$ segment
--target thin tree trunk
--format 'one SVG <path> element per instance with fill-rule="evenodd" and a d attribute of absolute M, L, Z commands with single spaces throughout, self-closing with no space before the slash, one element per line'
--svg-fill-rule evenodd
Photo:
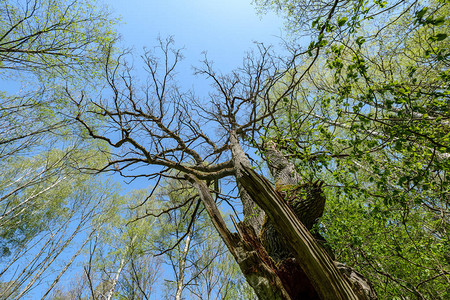
<path fill-rule="evenodd" d="M 128 245 L 127 247 L 123 253 L 122 254 L 122 258 L 120 262 L 119 268 L 118 268 L 116 273 L 111 283 L 111 287 L 109 289 L 107 293 L 106 300 L 111 300 L 112 297 L 116 286 L 119 279 L 121 273 L 125 265 L 125 262 L 129 255 L 130 248 Z M 136 236 L 132 236 L 134 237 L 131 239 L 130 245 L 132 245 L 136 238 Z"/>
<path fill-rule="evenodd" d="M 110 287 L 108 290 L 106 297 L 106 300 L 111 300 L 112 297 L 115 289 L 115 287 L 119 279 L 121 273 L 125 264 L 125 254 L 121 259 L 119 267 L 114 277 Z"/>
<path fill-rule="evenodd" d="M 189 250 L 191 239 L 191 233 L 189 233 L 186 238 L 185 246 L 182 254 L 182 258 L 180 263 L 178 280 L 177 281 L 177 288 L 176 293 L 175 300 L 181 300 L 182 291 L 183 289 L 183 285 L 185 270 L 185 265 L 187 257 Z"/>
<path fill-rule="evenodd" d="M 91 238 L 95 230 L 92 230 L 83 243 L 77 251 L 72 257 L 70 260 L 60 272 L 53 282 L 47 290 L 45 294 L 43 295 L 41 299 L 45 299 L 47 296 L 58 282 L 59 282 L 60 279 L 71 265 L 73 262 L 79 255 L 84 248 L 84 247 Z"/>

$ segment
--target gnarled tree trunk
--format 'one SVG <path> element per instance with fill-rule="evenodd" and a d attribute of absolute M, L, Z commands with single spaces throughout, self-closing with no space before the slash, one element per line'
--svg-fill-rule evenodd
<path fill-rule="evenodd" d="M 243 167 L 244 172 L 241 178 L 241 183 L 247 190 L 250 195 L 265 212 L 268 217 L 273 221 L 277 230 L 283 233 L 293 250 L 295 258 L 304 272 L 311 282 L 320 298 L 333 300 L 342 299 L 377 299 L 376 294 L 369 284 L 360 285 L 361 278 L 353 278 L 345 276 L 338 268 L 332 259 L 316 241 L 307 228 L 301 223 L 287 204 L 273 188 L 269 182 L 250 168 Z"/>
<path fill-rule="evenodd" d="M 236 170 L 236 177 L 246 219 L 243 223 L 235 224 L 238 233 L 232 233 L 227 227 L 217 207 L 210 190 L 205 182 L 192 175 L 185 175 L 197 190 L 213 224 L 231 253 L 240 267 L 249 285 L 253 288 L 259 299 L 338 299 L 377 299 L 376 294 L 363 276 L 343 264 L 335 263 L 317 242 L 310 232 L 301 222 L 279 193 L 275 191 L 267 180 L 252 170 L 251 165 L 242 148 L 236 135 L 231 134 L 230 141 L 234 163 Z M 258 236 L 264 212 L 274 225 L 278 232 L 282 232 L 292 249 L 294 257 L 276 265 L 274 261 L 267 253 Z M 266 158 L 273 174 L 279 184 L 298 184 L 301 178 L 292 164 L 277 150 L 274 143 L 266 154 Z M 255 207 L 263 212 L 255 214 Z"/>
<path fill-rule="evenodd" d="M 321 184 L 309 182 L 304 182 L 302 178 L 295 168 L 295 165 L 284 156 L 282 152 L 277 149 L 277 145 L 271 140 L 264 145 L 264 155 L 270 171 L 275 180 L 275 189 L 282 189 L 283 186 L 301 186 L 310 188 L 311 195 L 299 197 L 299 201 L 303 202 L 301 206 L 292 207 L 297 218 L 309 229 L 312 223 L 317 223 L 313 219 L 321 216 L 323 212 L 325 201 L 325 197 L 321 193 Z M 369 281 L 363 276 L 352 268 L 335 261 L 334 263 L 341 273 L 351 284 L 353 291 L 357 294 L 360 299 L 378 299 L 376 293 Z M 296 277 L 309 277 L 307 278 L 301 278 L 304 286 L 301 288 L 298 287 L 297 279 L 287 281 L 285 285 L 290 286 L 297 287 L 297 292 L 308 292 L 310 288 L 308 285 L 314 285 L 313 279 L 303 272 L 297 272 Z M 289 273 L 296 272 L 295 263 L 303 264 L 298 259 L 292 264 L 289 260 L 286 268 L 293 269 Z M 251 175 L 252 181 L 262 180 L 266 180 L 255 173 Z M 252 172 L 251 168 L 245 167 L 247 176 Z M 279 223 L 278 219 L 270 221 L 275 225 Z M 252 196 L 261 201 L 261 198 L 249 192 Z M 305 210 L 305 212 L 299 213 L 298 208 Z M 247 189 L 254 186 L 244 184 Z M 281 228 L 280 232 L 284 235 L 285 229 Z M 270 219 L 270 213 L 266 217 Z M 312 216 L 304 216 L 309 213 Z M 321 236 L 319 239 L 324 240 Z M 267 188 L 271 188 L 270 184 Z M 292 291 L 292 288 L 287 289 Z"/>
<path fill-rule="evenodd" d="M 235 259 L 249 284 L 253 288 L 259 299 L 276 300 L 289 300 L 291 299 L 276 272 L 276 268 L 273 262 L 265 250 L 261 245 L 253 227 L 249 226 L 244 223 L 235 224 L 238 230 L 237 234 L 229 231 L 217 207 L 206 183 L 192 176 L 187 175 L 187 178 L 197 190 L 209 216 L 214 226 L 232 255 Z"/>

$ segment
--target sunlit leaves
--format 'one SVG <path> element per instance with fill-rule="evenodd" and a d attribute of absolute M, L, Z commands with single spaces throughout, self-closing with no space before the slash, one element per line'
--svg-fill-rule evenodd
<path fill-rule="evenodd" d="M 24 2 L 20 1 L 3 1 L 0 5 L 0 55 L 2 63 L 3 77 L 6 72 L 17 75 L 19 73 L 10 71 L 32 72 L 35 76 L 48 82 L 52 79 L 63 78 L 68 80 L 81 73 L 90 70 L 92 77 L 95 70 L 94 65 L 98 64 L 104 55 L 104 49 L 116 39 L 116 35 L 110 30 L 115 20 L 109 18 L 107 12 L 100 9 L 91 1 L 83 1 L 67 2 L 63 0 L 33 0 Z"/>
<path fill-rule="evenodd" d="M 286 110 L 280 117 L 276 130 L 268 128 L 280 140 L 280 145 L 287 155 L 295 160 L 299 171 L 307 181 L 313 178 L 326 180 L 329 212 L 324 216 L 323 233 L 340 245 L 335 247 L 339 256 L 364 272 L 380 290 L 379 297 L 388 299 L 406 294 L 432 299 L 446 296 L 446 273 L 449 269 L 448 256 L 441 244 L 448 244 L 450 208 L 449 191 L 450 152 L 448 62 L 449 54 L 448 33 L 448 4 L 432 2 L 426 7 L 405 3 L 395 8 L 388 2 L 351 1 L 353 8 L 336 16 L 336 27 L 330 32 L 337 37 L 328 45 L 318 45 L 318 38 L 311 43 L 308 49 L 311 56 L 318 47 L 321 53 L 311 71 L 310 78 L 302 83 L 298 93 L 291 97 L 293 103 L 288 106 L 296 112 Z M 320 29 L 320 17 L 312 21 L 316 34 Z M 376 12 L 378 8 L 387 10 L 383 14 Z M 301 7 L 303 1 L 291 1 Z M 296 120 L 286 116 L 297 115 Z M 289 26 L 299 26 L 292 21 Z"/>

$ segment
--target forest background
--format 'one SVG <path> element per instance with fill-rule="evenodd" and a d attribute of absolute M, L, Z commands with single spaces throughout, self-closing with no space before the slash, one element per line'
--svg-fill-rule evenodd
<path fill-rule="evenodd" d="M 371 282 L 380 299 L 447 299 L 450 295 L 449 186 L 450 148 L 449 111 L 449 5 L 444 1 L 335 1 L 315 3 L 304 1 L 255 1 L 252 6 L 230 2 L 216 3 L 204 2 L 183 6 L 171 2 L 142 5 L 110 3 L 111 9 L 132 11 L 128 21 L 98 1 L 31 0 L 1 2 L 0 68 L 3 82 L 0 109 L 0 210 L 0 299 L 152 299 L 156 298 L 225 299 L 253 299 L 262 294 L 240 270 L 242 266 L 213 221 L 191 176 L 207 184 L 228 228 L 234 228 L 233 220 L 245 221 L 256 228 L 264 213 L 253 207 L 241 187 L 239 163 L 246 161 L 275 185 L 277 177 L 270 168 L 267 149 L 271 142 L 293 165 L 304 183 L 321 181 L 326 198 L 325 213 L 312 230 L 324 237 L 336 260 L 354 268 Z M 145 27 L 136 23 L 141 18 L 154 21 Z M 245 151 L 243 159 L 236 149 Z M 283 33 L 276 24 L 283 24 Z"/>

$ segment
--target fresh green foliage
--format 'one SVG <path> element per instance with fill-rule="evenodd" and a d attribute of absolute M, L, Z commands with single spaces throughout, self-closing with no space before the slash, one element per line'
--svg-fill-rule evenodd
<path fill-rule="evenodd" d="M 116 21 L 109 17 L 107 12 L 98 8 L 99 4 L 93 1 L 78 0 L 74 1 L 56 0 L 36 0 L 18 1 L 1 1 L 0 6 L 0 67 L 4 77 L 6 70 L 33 72 L 37 77 L 47 82 L 51 79 L 62 77 L 68 79 L 88 70 L 92 72 L 96 64 L 101 63 L 104 52 L 111 42 L 116 39 L 116 34 L 111 31 L 112 26 Z"/>
<path fill-rule="evenodd" d="M 307 179 L 321 179 L 326 180 L 327 206 L 321 229 L 334 248 L 338 259 L 358 269 L 373 282 L 381 299 L 393 299 L 405 297 L 417 297 L 421 299 L 445 299 L 449 296 L 450 256 L 450 222 L 450 155 L 449 48 L 449 4 L 440 1 L 423 3 L 410 2 L 388 3 L 350 1 L 339 4 L 334 14 L 324 23 L 320 16 L 309 25 L 301 16 L 328 13 L 334 2 L 315 8 L 302 1 L 272 1 L 280 12 L 287 12 L 288 28 L 294 34 L 305 28 L 316 32 L 326 27 L 325 34 L 334 41 L 326 44 L 319 42 L 326 37 L 318 35 L 309 48 L 311 56 L 316 49 L 316 62 L 309 71 L 309 75 L 287 101 L 286 109 L 278 116 L 278 126 L 268 129 L 268 135 L 278 140 L 280 147 L 296 160 L 298 171 Z"/>
<path fill-rule="evenodd" d="M 106 163 L 108 155 L 103 143 L 84 141 L 69 115 L 74 115 L 68 104 L 73 100 L 67 97 L 68 83 L 75 89 L 80 86 L 91 87 L 90 91 L 95 92 L 94 86 L 98 83 L 99 73 L 105 64 L 104 53 L 117 36 L 111 29 L 116 20 L 109 18 L 107 11 L 98 8 L 93 1 L 31 0 L 27 1 L 0 1 L 0 77 L 11 82 L 12 88 L 0 94 L 0 168 L 2 175 L 0 182 L 0 269 L 0 280 L 4 286 L 1 297 L 23 297 L 46 277 L 49 281 L 47 294 L 81 254 L 83 249 L 99 226 L 96 215 L 109 209 L 115 197 L 105 187 L 105 178 L 93 175 L 91 171 Z"/>
<path fill-rule="evenodd" d="M 13 249 L 19 249 L 41 232 L 50 230 L 68 218 L 68 207 L 75 205 L 83 205 L 83 203 L 72 203 L 70 199 L 78 199 L 88 193 L 86 184 L 90 179 L 90 175 L 82 174 L 69 164 L 71 160 L 88 159 L 92 161 L 96 159 L 94 153 L 69 149 L 65 151 L 54 149 L 46 153 L 31 157 L 15 157 L 2 162 L 0 166 L 3 175 L 0 184 L 1 203 L 0 208 L 2 212 L 0 234 L 0 244 L 2 248 L 1 256 L 8 256 Z"/>

